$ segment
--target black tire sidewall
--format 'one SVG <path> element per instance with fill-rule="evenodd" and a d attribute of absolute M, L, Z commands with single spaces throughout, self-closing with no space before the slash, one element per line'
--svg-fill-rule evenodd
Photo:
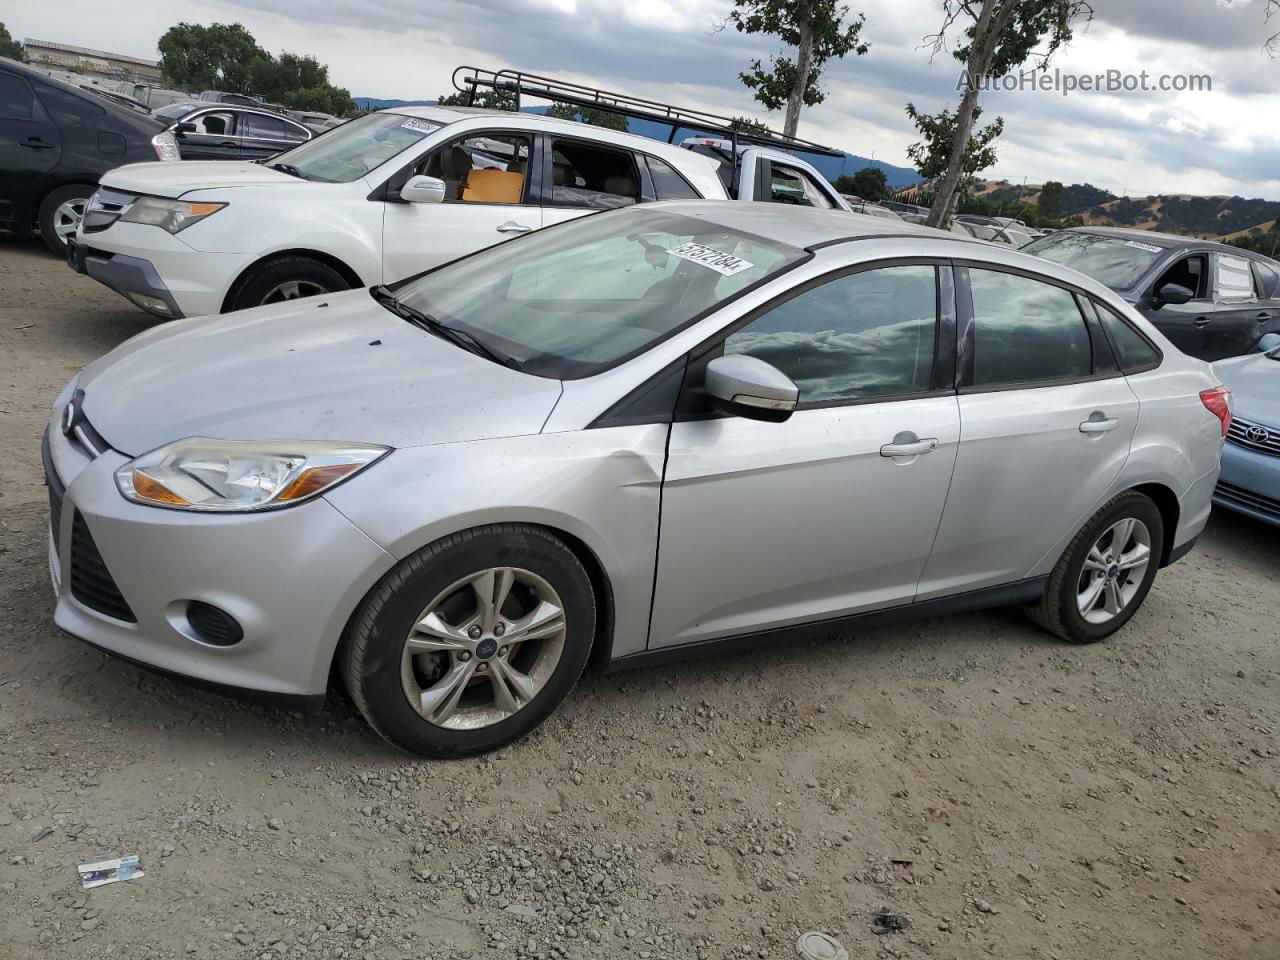
<path fill-rule="evenodd" d="M 1074 552 L 1068 558 L 1056 601 L 1059 605 L 1059 620 L 1074 643 L 1091 643 L 1104 639 L 1123 627 L 1142 606 L 1158 571 L 1163 551 L 1165 533 L 1162 515 L 1154 503 L 1144 495 L 1135 493 L 1124 496 L 1092 519 L 1083 536 L 1077 541 Z M 1150 535 L 1152 556 L 1139 589 L 1127 606 L 1118 616 L 1103 624 L 1092 624 L 1084 619 L 1077 607 L 1076 590 L 1089 550 L 1106 529 L 1126 516 L 1138 519 L 1146 526 Z"/>
<path fill-rule="evenodd" d="M 588 576 L 572 552 L 553 539 L 519 533 L 483 534 L 452 546 L 409 573 L 376 614 L 362 656 L 353 665 L 352 682 L 362 684 L 365 703 L 385 737 L 410 752 L 440 757 L 467 755 L 494 749 L 528 733 L 546 719 L 571 691 L 585 667 L 595 631 L 595 602 Z M 439 727 L 422 718 L 410 705 L 401 686 L 401 658 L 404 643 L 412 626 L 430 600 L 459 579 L 486 568 L 503 566 L 525 568 L 543 578 L 556 590 L 564 606 L 567 625 L 564 651 L 550 679 L 529 705 L 505 720 L 477 730 L 456 730 Z"/>
<path fill-rule="evenodd" d="M 316 259 L 298 256 L 284 258 L 266 263 L 256 268 L 238 285 L 229 305 L 229 309 L 236 310 L 261 306 L 263 298 L 277 285 L 294 280 L 303 280 L 315 283 L 325 288 L 324 293 L 334 293 L 349 289 L 350 285 L 336 269 Z"/>
<path fill-rule="evenodd" d="M 38 214 L 38 228 L 42 239 L 52 252 L 59 255 L 65 255 L 66 245 L 54 232 L 53 218 L 58 207 L 69 200 L 79 198 L 87 202 L 96 189 L 89 185 L 73 184 L 53 190 L 42 202 Z"/>

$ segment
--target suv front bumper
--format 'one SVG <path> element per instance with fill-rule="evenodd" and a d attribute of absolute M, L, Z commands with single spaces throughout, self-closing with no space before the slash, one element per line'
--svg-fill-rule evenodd
<path fill-rule="evenodd" d="M 166 319 L 179 319 L 185 316 L 150 261 L 121 254 L 114 254 L 87 246 L 73 237 L 66 240 L 66 252 L 68 263 L 76 272 L 89 276 L 130 300 L 137 306 L 156 316 Z"/>

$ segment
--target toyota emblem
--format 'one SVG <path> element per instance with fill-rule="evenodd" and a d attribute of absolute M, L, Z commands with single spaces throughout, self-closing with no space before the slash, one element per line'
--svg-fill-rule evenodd
<path fill-rule="evenodd" d="M 1265 444 L 1271 439 L 1270 432 L 1265 428 L 1251 425 L 1245 428 L 1245 438 L 1250 442 L 1257 444 Z"/>

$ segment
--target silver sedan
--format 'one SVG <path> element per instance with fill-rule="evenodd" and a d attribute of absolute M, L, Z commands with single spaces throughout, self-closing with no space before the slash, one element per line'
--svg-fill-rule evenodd
<path fill-rule="evenodd" d="M 84 369 L 57 399 L 45 443 L 57 625 L 107 652 L 223 690 L 304 705 L 322 698 L 334 669 L 373 728 L 403 749 L 443 757 L 493 749 L 534 728 L 565 698 L 588 662 L 613 668 L 662 660 L 702 648 L 836 631 L 873 620 L 1018 604 L 1053 635 L 1078 644 L 1107 638 L 1138 611 L 1158 570 L 1189 551 L 1207 520 L 1230 414 L 1229 395 L 1205 364 L 1181 355 L 1139 315 L 1101 284 L 1035 257 L 910 225 L 781 205 L 681 202 L 637 205 L 540 231 L 396 284 L 153 328 Z"/>

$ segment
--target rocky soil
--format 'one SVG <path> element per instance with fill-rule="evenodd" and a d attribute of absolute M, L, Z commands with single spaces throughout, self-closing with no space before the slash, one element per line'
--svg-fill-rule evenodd
<path fill-rule="evenodd" d="M 1280 955 L 1280 625 L 1280 537 L 1273 528 L 1218 514 L 1196 552 L 1161 574 L 1143 611 L 1109 644 L 1078 649 L 1053 641 L 1012 610 L 954 617 L 631 674 L 586 677 L 561 711 L 530 739 L 481 760 L 425 763 L 395 752 L 366 729 L 340 692 L 311 720 L 242 706 L 117 663 L 53 628 L 46 556 L 46 510 L 38 443 L 50 401 L 73 371 L 152 321 L 31 243 L 0 239 L 0 958 L 212 958 L 415 960 L 466 958 L 787 958 L 804 930 L 828 931 L 856 958 L 1124 958 L 1272 960 Z M 145 877 L 85 893 L 78 885 L 76 864 L 132 853 L 141 855 Z M 871 917 L 883 907 L 912 919 L 906 931 L 875 935 Z"/>

